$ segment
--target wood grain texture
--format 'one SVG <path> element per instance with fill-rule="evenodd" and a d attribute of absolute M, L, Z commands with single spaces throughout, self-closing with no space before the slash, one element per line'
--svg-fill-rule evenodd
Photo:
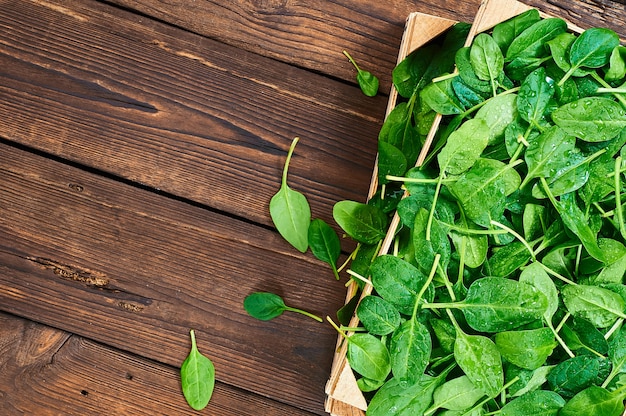
<path fill-rule="evenodd" d="M 354 69 L 340 52 L 347 49 L 362 67 L 381 77 L 382 92 L 388 92 L 391 84 L 391 70 L 395 63 L 406 19 L 410 12 L 422 12 L 448 18 L 470 21 L 478 8 L 481 1 L 476 0 L 457 2 L 442 0 L 421 1 L 405 0 L 376 1 L 372 0 L 337 0 L 331 1 L 309 0 L 251 0 L 232 2 L 213 0 L 201 0 L 191 3 L 184 0 L 171 1 L 166 3 L 156 0 L 114 0 L 112 2 L 231 45 L 301 67 L 353 82 L 355 77 Z"/>
<path fill-rule="evenodd" d="M 25 415 L 54 415 L 73 416 L 96 415 L 188 415 L 199 414 L 188 407 L 180 390 L 180 378 L 178 368 L 154 362 L 69 333 L 11 315 L 0 313 L 0 411 L 4 416 Z M 313 414 L 217 382 L 213 399 L 202 414 L 232 416 L 262 415 L 273 416 L 305 416 Z"/>
<path fill-rule="evenodd" d="M 271 322 L 261 322 L 248 317 L 242 307 L 243 297 L 254 291 L 270 291 L 283 295 L 287 303 L 323 315 L 333 315 L 344 302 L 344 286 L 334 279 L 327 266 L 291 248 L 273 231 L 73 168 L 6 145 L 0 147 L 0 279 L 0 304 L 4 310 L 144 356 L 169 365 L 179 366 L 187 354 L 189 329 L 195 329 L 199 344 L 216 365 L 219 381 L 278 400 L 312 412 L 323 413 L 324 387 L 330 369 L 336 334 L 331 327 L 297 314 L 287 314 Z"/>
<path fill-rule="evenodd" d="M 290 170 L 290 180 L 294 189 L 306 190 L 316 216 L 329 220 L 333 203 L 342 199 L 364 200 L 375 156 L 377 135 L 385 105 L 385 97 L 367 99 L 356 87 L 213 41 L 92 1 L 42 1 L 2 0 L 0 10 L 0 136 L 33 148 L 269 226 L 267 205 L 272 194 L 279 188 L 281 170 L 292 137 L 302 137 Z"/>
<path fill-rule="evenodd" d="M 431 0 L 427 1 L 401 0 L 384 1 L 364 0 L 309 1 L 303 0 L 252 0 L 233 2 L 202 0 L 191 3 L 183 0 L 170 1 L 166 3 L 156 0 L 112 0 L 117 4 L 158 18 L 180 27 L 259 54 L 346 80 L 354 81 L 354 73 L 341 54 L 341 49 L 348 49 L 364 68 L 372 68 L 381 79 L 384 92 L 389 90 L 391 69 L 394 65 L 406 17 L 412 12 L 421 12 L 455 20 L 471 22 L 481 1 L 459 1 Z M 590 26 L 606 26 L 624 34 L 622 17 L 626 11 L 624 1 L 596 0 L 525 0 L 524 2 L 547 13 L 559 14 L 568 19 L 584 21 Z"/>

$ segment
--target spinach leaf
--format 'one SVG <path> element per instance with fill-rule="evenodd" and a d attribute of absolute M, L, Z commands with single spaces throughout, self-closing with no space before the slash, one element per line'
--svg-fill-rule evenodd
<path fill-rule="evenodd" d="M 487 146 L 489 142 L 491 134 L 489 127 L 485 121 L 481 119 L 471 119 L 464 123 L 448 137 L 447 143 L 441 150 L 437 157 L 441 170 L 448 173 L 456 175 L 463 173 L 473 165 Z"/>
<path fill-rule="evenodd" d="M 614 48 L 609 59 L 609 67 L 605 75 L 605 79 L 608 81 L 617 81 L 623 79 L 626 75 L 626 47 L 620 45 Z"/>
<path fill-rule="evenodd" d="M 432 396 L 435 389 L 443 382 L 444 378 L 440 377 L 433 377 L 426 375 L 422 375 L 418 382 L 413 384 L 407 383 L 393 377 L 383 385 L 374 396 L 370 402 L 367 411 L 367 416 L 413 416 L 423 414 L 428 408 L 432 401 Z"/>
<path fill-rule="evenodd" d="M 500 332 L 495 335 L 495 344 L 503 358 L 519 367 L 534 370 L 544 365 L 547 359 L 552 353 L 557 344 L 553 332 L 548 328 L 539 328 L 535 329 L 518 331 L 506 331 Z"/>
<path fill-rule="evenodd" d="M 401 322 L 401 318 L 397 309 L 390 303 L 378 296 L 369 295 L 362 299 L 357 308 L 356 312 L 359 319 L 368 332 L 374 335 L 386 335 L 391 333 L 399 327 Z"/>
<path fill-rule="evenodd" d="M 388 220 L 387 216 L 381 209 L 374 206 L 353 201 L 338 201 L 333 208 L 333 217 L 337 223 L 350 237 L 359 242 L 366 244 L 375 244 L 385 237 Z"/>
<path fill-rule="evenodd" d="M 357 71 L 357 75 L 356 78 L 360 88 L 365 95 L 371 97 L 375 96 L 377 94 L 379 86 L 379 79 L 370 72 L 360 69 L 359 67 L 352 57 L 345 51 L 342 52 L 348 59 Z"/>
<path fill-rule="evenodd" d="M 568 133 L 588 142 L 600 142 L 612 139 L 618 135 L 626 125 L 626 112 L 620 104 L 608 98 L 600 97 L 587 97 L 564 105 L 555 110 L 552 114 L 553 122 Z"/>
<path fill-rule="evenodd" d="M 519 95 L 517 97 L 517 107 L 521 118 L 536 127 L 542 124 L 547 107 L 555 93 L 554 81 L 546 76 L 545 68 L 541 67 L 532 72 L 525 78 L 520 87 Z"/>
<path fill-rule="evenodd" d="M 478 78 L 490 82 L 492 87 L 493 96 L 496 96 L 497 85 L 497 81 L 500 77 L 504 68 L 504 58 L 498 45 L 490 35 L 485 33 L 480 33 L 475 38 L 470 49 L 470 62 Z"/>
<path fill-rule="evenodd" d="M 547 380 L 552 390 L 564 397 L 569 399 L 579 392 L 593 384 L 600 370 L 600 358 L 586 355 L 581 355 L 563 361 L 556 366 L 549 374 Z"/>
<path fill-rule="evenodd" d="M 537 9 L 530 9 L 504 22 L 497 24 L 493 29 L 492 36 L 502 51 L 502 53 L 506 53 L 509 46 L 512 41 L 527 28 L 541 19 Z"/>
<path fill-rule="evenodd" d="M 406 171 L 408 166 L 406 158 L 403 152 L 392 144 L 382 141 L 378 141 L 378 158 L 377 162 L 378 170 L 378 180 L 380 184 L 388 183 L 387 176 L 402 176 Z"/>
<path fill-rule="evenodd" d="M 289 311 L 299 313 L 312 318 L 319 322 L 323 322 L 322 318 L 303 310 L 287 306 L 281 297 L 273 293 L 265 292 L 255 292 L 248 295 L 244 300 L 243 306 L 247 313 L 254 318 L 265 321 L 273 319 L 281 315 L 285 311 Z"/>
<path fill-rule="evenodd" d="M 598 286 L 578 285 L 566 285 L 562 290 L 563 301 L 568 310 L 573 316 L 582 318 L 588 320 L 595 326 L 599 328 L 605 328 L 614 323 L 617 318 L 626 318 L 626 314 L 624 313 L 625 303 L 621 296 L 616 293 L 604 288 Z"/>
<path fill-rule="evenodd" d="M 430 83 L 421 91 L 420 96 L 421 100 L 433 110 L 438 113 L 444 115 L 449 115 L 460 114 L 465 110 L 456 95 L 452 83 L 452 79 L 444 79 L 446 80 Z"/>
<path fill-rule="evenodd" d="M 339 275 L 337 271 L 337 261 L 341 252 L 340 240 L 336 232 L 324 221 L 320 219 L 314 219 L 311 223 L 308 230 L 308 239 L 310 248 L 315 257 L 329 264 L 337 280 L 339 280 Z"/>
<path fill-rule="evenodd" d="M 431 355 L 432 345 L 431 337 L 428 328 L 415 317 L 413 317 L 401 324 L 399 328 L 395 330 L 391 338 L 390 343 L 391 366 L 394 377 L 409 384 L 415 384 L 420 380 L 428 364 Z"/>
<path fill-rule="evenodd" d="M 471 381 L 473 385 L 482 390 L 487 396 L 494 396 L 498 394 L 503 387 L 504 381 L 504 375 L 500 353 L 498 351 L 494 343 L 489 338 L 479 335 L 469 335 L 458 331 L 454 347 L 454 356 L 457 363 Z"/>
<path fill-rule="evenodd" d="M 498 332 L 512 329 L 541 318 L 547 309 L 547 298 L 533 286 L 513 280 L 497 277 L 485 277 L 476 280 L 469 287 L 466 298 L 460 305 L 468 324 L 477 331 L 486 332 Z"/>
<path fill-rule="evenodd" d="M 586 30 L 580 35 L 576 39 L 572 44 L 569 54 L 569 58 L 571 67 L 566 73 L 564 79 L 581 67 L 594 68 L 601 67 L 608 63 L 611 52 L 620 44 L 619 37 L 614 31 L 604 28 L 591 28 Z"/>
<path fill-rule="evenodd" d="M 277 229 L 284 239 L 301 252 L 306 252 L 308 245 L 308 229 L 311 219 L 310 207 L 306 198 L 303 194 L 290 188 L 287 183 L 287 174 L 290 161 L 296 145 L 299 139 L 295 137 L 289 150 L 284 167 L 281 186 L 279 191 L 270 199 L 269 208 L 272 220 Z"/>
<path fill-rule="evenodd" d="M 356 333 L 347 337 L 348 345 L 346 356 L 351 368 L 362 376 L 371 380 L 385 380 L 391 371 L 390 358 L 387 347 L 382 343 L 380 339 L 370 334 L 364 333 Z"/>
<path fill-rule="evenodd" d="M 412 316 L 416 300 L 418 294 L 429 278 L 417 268 L 409 263 L 397 257 L 390 255 L 381 255 L 375 259 L 370 268 L 372 284 L 381 297 L 391 303 L 403 314 Z M 431 284 L 422 299 L 432 300 L 434 294 L 434 289 Z"/>
<path fill-rule="evenodd" d="M 189 354 L 183 362 L 180 370 L 182 390 L 185 398 L 190 407 L 198 411 L 204 409 L 208 404 L 211 398 L 214 388 L 215 382 L 215 369 L 211 360 L 199 352 L 196 342 L 195 334 L 194 330 L 190 330 L 191 344 L 191 349 Z"/>
<path fill-rule="evenodd" d="M 500 414 L 503 416 L 526 416 L 530 415 L 537 416 L 556 416 L 559 412 L 566 402 L 561 396 L 554 392 L 543 390 L 537 390 L 523 395 L 513 400 L 502 407 Z"/>
<path fill-rule="evenodd" d="M 506 53 L 506 61 L 510 62 L 517 58 L 538 57 L 545 53 L 544 47 L 545 43 L 562 33 L 566 32 L 567 27 L 566 23 L 562 19 L 556 18 L 549 18 L 538 21 L 527 28 L 514 39 L 509 46 Z"/>
<path fill-rule="evenodd" d="M 623 396 L 612 393 L 603 388 L 596 386 L 591 386 L 580 392 L 566 403 L 559 414 L 561 416 L 620 416 L 624 411 Z"/>
<path fill-rule="evenodd" d="M 488 145 L 494 145 L 501 141 L 504 136 L 506 127 L 513 122 L 518 117 L 518 105 L 519 101 L 517 95 L 512 94 L 499 95 L 488 100 L 476 113 L 475 118 L 483 119 L 487 124 L 491 131 L 491 137 Z"/>
<path fill-rule="evenodd" d="M 433 398 L 434 402 L 432 408 L 440 408 L 452 410 L 463 410 L 468 409 L 474 405 L 477 401 L 485 395 L 482 389 L 476 387 L 468 377 L 464 375 L 445 382 L 434 391 Z"/>

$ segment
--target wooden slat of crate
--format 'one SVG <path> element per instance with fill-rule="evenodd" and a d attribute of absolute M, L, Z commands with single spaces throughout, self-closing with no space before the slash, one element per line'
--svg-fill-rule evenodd
<path fill-rule="evenodd" d="M 331 415 L 346 416 L 364 415 L 367 405 L 366 400 L 356 384 L 356 379 L 346 359 L 346 344 L 342 342 L 343 338 L 339 335 L 330 378 L 326 387 L 327 398 L 326 403 L 326 409 Z M 413 13 L 408 16 L 405 30 L 400 47 L 397 62 L 401 61 L 412 52 L 452 27 L 457 21 L 420 13 Z M 397 91 L 392 86 L 386 112 L 387 116 L 396 105 L 397 97 Z M 374 167 L 368 198 L 372 198 L 377 186 L 377 180 L 376 167 Z M 354 281 L 349 287 L 346 302 L 350 300 L 358 290 Z M 358 325 L 358 320 L 354 316 L 351 324 Z M 366 291 L 364 295 L 370 293 Z"/>

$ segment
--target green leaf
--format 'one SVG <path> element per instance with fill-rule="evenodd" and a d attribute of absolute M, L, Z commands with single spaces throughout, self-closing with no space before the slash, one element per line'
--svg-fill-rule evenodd
<path fill-rule="evenodd" d="M 269 208 L 272 221 L 283 238 L 301 252 L 306 252 L 308 245 L 308 229 L 311 219 L 310 207 L 305 196 L 301 193 L 291 189 L 287 183 L 287 174 L 290 160 L 299 138 L 294 138 L 288 153 L 283 172 L 280 190 L 271 198 Z"/>
<path fill-rule="evenodd" d="M 348 342 L 347 359 L 352 369 L 364 377 L 373 380 L 385 380 L 391 370 L 389 353 L 387 347 L 377 338 L 372 335 L 365 333 L 356 333 L 347 338 Z"/>
<path fill-rule="evenodd" d="M 606 72 L 605 79 L 608 81 L 615 81 L 623 79 L 626 75 L 626 47 L 620 45 L 614 48 L 609 59 L 609 68 Z"/>
<path fill-rule="evenodd" d="M 573 68 L 583 67 L 592 68 L 599 68 L 605 65 L 609 62 L 610 55 L 620 42 L 619 37 L 614 31 L 604 28 L 591 28 L 586 30 L 576 38 L 571 47 L 569 55 L 570 63 Z"/>
<path fill-rule="evenodd" d="M 554 335 L 548 327 L 528 330 L 518 331 L 506 331 L 495 334 L 495 343 L 501 355 L 508 361 L 519 367 L 534 370 L 542 366 L 557 345 Z"/>
<path fill-rule="evenodd" d="M 569 134 L 588 142 L 600 142 L 612 139 L 618 135 L 626 125 L 626 112 L 622 106 L 618 103 L 609 98 L 599 97 L 586 97 L 564 105 L 555 110 L 552 114 L 553 122 Z"/>
<path fill-rule="evenodd" d="M 393 334 L 391 338 L 390 345 L 391 364 L 394 377 L 400 380 L 405 381 L 409 384 L 414 384 L 418 382 L 423 374 L 429 362 L 432 348 L 432 344 L 430 333 L 425 325 L 418 321 L 416 317 L 412 318 L 404 322 Z"/>
<path fill-rule="evenodd" d="M 591 386 L 580 392 L 566 403 L 559 414 L 559 416 L 621 416 L 624 411 L 623 397 L 614 394 L 601 387 L 595 386 Z"/>
<path fill-rule="evenodd" d="M 538 21 L 527 28 L 516 37 L 511 43 L 506 53 L 506 61 L 510 62 L 517 58 L 537 57 L 542 56 L 545 52 L 545 43 L 562 33 L 566 32 L 567 28 L 566 22 L 558 18 L 546 18 Z"/>
<path fill-rule="evenodd" d="M 329 264 L 330 265 L 337 280 L 339 280 L 339 276 L 337 270 L 337 261 L 341 252 L 340 240 L 336 232 L 324 221 L 320 219 L 314 219 L 311 223 L 308 230 L 308 239 L 310 248 L 313 254 L 316 258 Z"/>
<path fill-rule="evenodd" d="M 548 376 L 548 381 L 550 388 L 559 394 L 567 398 L 571 397 L 594 383 L 600 370 L 600 358 L 587 355 L 580 355 L 561 362 L 553 369 Z"/>
<path fill-rule="evenodd" d="M 562 290 L 563 301 L 568 310 L 573 316 L 582 318 L 588 320 L 595 326 L 599 328 L 605 328 L 613 324 L 618 317 L 626 318 L 624 311 L 625 305 L 624 301 L 619 294 L 598 286 L 578 285 L 566 285 Z"/>
<path fill-rule="evenodd" d="M 358 317 L 364 327 L 373 335 L 386 335 L 391 333 L 399 327 L 401 322 L 401 318 L 399 312 L 392 304 L 378 296 L 369 295 L 363 298 L 359 304 L 356 311 Z"/>
<path fill-rule="evenodd" d="M 498 144 L 504 136 L 507 126 L 513 122 L 517 118 L 518 114 L 517 102 L 519 102 L 518 98 L 516 94 L 507 94 L 494 97 L 488 100 L 477 112 L 475 118 L 483 119 L 487 124 L 491 131 L 491 138 L 488 145 Z"/>
<path fill-rule="evenodd" d="M 377 292 L 381 297 L 394 305 L 403 314 L 411 316 L 413 311 L 418 294 L 429 278 L 417 268 L 409 263 L 397 257 L 390 255 L 381 255 L 375 259 L 370 268 L 372 283 Z M 434 290 L 431 284 L 424 295 L 424 299 L 432 299 L 434 295 Z"/>
<path fill-rule="evenodd" d="M 377 164 L 378 170 L 377 174 L 379 183 L 382 184 L 388 183 L 387 175 L 396 176 L 400 176 L 404 175 L 407 169 L 407 159 L 401 150 L 389 143 L 382 141 L 378 141 L 378 155 Z"/>
<path fill-rule="evenodd" d="M 504 58 L 498 45 L 491 36 L 485 33 L 480 33 L 475 38 L 470 48 L 470 61 L 478 78 L 490 82 L 492 86 L 493 95 L 496 96 L 497 81 L 500 77 L 503 71 L 504 65 Z"/>
<path fill-rule="evenodd" d="M 493 28 L 492 35 L 494 39 L 501 49 L 503 53 L 506 53 L 509 46 L 512 41 L 527 28 L 541 19 L 537 9 L 531 9 L 512 18 L 498 24 Z"/>
<path fill-rule="evenodd" d="M 466 298 L 462 303 L 462 311 L 470 327 L 481 332 L 498 332 L 515 328 L 542 318 L 548 306 L 546 297 L 534 287 L 528 284 L 509 279 L 497 277 L 486 277 L 475 280 L 469 287 Z"/>
<path fill-rule="evenodd" d="M 213 364 L 210 359 L 200 353 L 197 347 L 194 330 L 190 330 L 191 342 L 191 351 L 182 364 L 180 370 L 182 390 L 185 398 L 190 407 L 198 411 L 204 409 L 208 404 L 211 398 L 214 388 L 215 382 L 215 369 Z"/>
<path fill-rule="evenodd" d="M 471 168 L 476 161 L 487 146 L 491 136 L 491 131 L 485 121 L 481 119 L 471 119 L 464 123 L 448 137 L 447 143 L 441 150 L 437 157 L 441 170 L 454 175 L 460 174 Z"/>
<path fill-rule="evenodd" d="M 458 332 L 454 348 L 454 356 L 459 366 L 476 387 L 480 389 L 488 396 L 495 396 L 503 388 L 504 376 L 500 354 L 495 345 L 490 339 L 479 335 L 469 335 Z"/>
<path fill-rule="evenodd" d="M 291 307 L 286 305 L 281 297 L 273 293 L 265 292 L 255 292 L 248 295 L 244 300 L 244 308 L 248 314 L 254 318 L 264 321 L 267 321 L 275 318 L 279 316 L 285 311 L 289 311 L 299 313 L 321 322 L 323 322 L 321 318 L 303 310 Z"/>
<path fill-rule="evenodd" d="M 468 409 L 474 405 L 477 401 L 485 395 L 483 390 L 475 386 L 467 376 L 463 375 L 454 379 L 447 381 L 435 390 L 433 396 L 434 403 L 432 407 L 453 410 L 463 410 Z"/>
<path fill-rule="evenodd" d="M 421 90 L 420 95 L 421 100 L 437 113 L 444 115 L 449 115 L 460 114 L 465 110 L 456 95 L 452 85 L 452 79 L 444 79 L 446 80 L 431 83 Z"/>
<path fill-rule="evenodd" d="M 366 244 L 375 244 L 385 237 L 388 220 L 387 216 L 381 209 L 374 206 L 352 201 L 338 201 L 333 208 L 333 217 L 337 223 L 350 237 L 359 242 Z"/>
<path fill-rule="evenodd" d="M 521 118 L 535 126 L 539 126 L 542 122 L 547 108 L 550 101 L 554 95 L 555 91 L 554 81 L 546 76 L 546 72 L 544 68 L 540 67 L 528 75 L 521 84 L 519 94 L 517 97 L 517 107 Z"/>
<path fill-rule="evenodd" d="M 501 410 L 501 416 L 556 416 L 559 412 L 566 402 L 561 396 L 554 392 L 543 390 L 537 390 L 523 395 L 506 404 Z"/>
<path fill-rule="evenodd" d="M 367 71 L 361 70 L 352 57 L 345 51 L 343 51 L 344 55 L 348 58 L 357 71 L 357 75 L 356 78 L 360 88 L 365 95 L 371 97 L 375 96 L 377 94 L 379 86 L 379 82 L 378 78 L 371 73 Z"/>
<path fill-rule="evenodd" d="M 546 322 L 551 322 L 552 318 L 558 309 L 559 303 L 558 291 L 553 281 L 540 264 L 535 262 L 528 266 L 521 272 L 519 280 L 522 283 L 530 284 L 540 291 L 546 297 L 548 305 L 543 316 Z"/>
<path fill-rule="evenodd" d="M 244 300 L 244 308 L 249 315 L 257 319 L 265 321 L 273 319 L 281 315 L 285 311 L 286 306 L 282 298 L 274 293 L 264 292 L 256 292 L 248 295 Z"/>
<path fill-rule="evenodd" d="M 367 411 L 367 416 L 414 416 L 423 414 L 428 408 L 432 401 L 433 391 L 443 382 L 443 378 L 439 377 L 435 378 L 427 375 L 423 375 L 417 383 L 411 384 L 402 381 L 394 377 L 387 381 L 375 395 L 370 402 Z"/>

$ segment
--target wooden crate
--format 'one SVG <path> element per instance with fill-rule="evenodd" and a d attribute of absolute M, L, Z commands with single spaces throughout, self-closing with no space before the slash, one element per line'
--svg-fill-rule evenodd
<path fill-rule="evenodd" d="M 326 411 L 334 416 L 364 416 L 367 408 L 367 402 L 357 385 L 356 378 L 346 359 L 347 345 L 339 335 L 330 376 L 326 386 L 327 397 L 325 405 Z M 424 45 L 452 27 L 456 21 L 422 13 L 411 13 L 407 20 L 398 56 L 398 63 L 416 49 Z M 495 25 L 533 8 L 516 0 L 484 0 L 481 5 L 474 19 L 465 44 L 469 46 L 477 34 L 492 29 Z M 391 222 L 387 236 L 383 242 L 380 254 L 388 253 L 396 230 L 399 224 L 399 218 L 397 213 Z M 423 161 L 429 150 L 430 145 L 442 118 L 438 116 L 435 120 L 417 162 L 418 167 Z M 386 116 L 393 110 L 397 101 L 397 91 L 392 87 L 386 111 Z M 377 190 L 377 170 L 375 165 L 368 195 L 369 200 Z M 348 288 L 346 302 L 358 293 L 358 287 L 353 281 Z M 584 30 L 567 21 L 569 29 L 573 32 L 580 33 Z M 357 317 L 353 316 L 349 327 L 357 327 L 359 322 Z M 361 298 L 370 294 L 372 289 L 370 285 L 361 293 Z M 545 18 L 552 16 L 541 14 Z"/>

